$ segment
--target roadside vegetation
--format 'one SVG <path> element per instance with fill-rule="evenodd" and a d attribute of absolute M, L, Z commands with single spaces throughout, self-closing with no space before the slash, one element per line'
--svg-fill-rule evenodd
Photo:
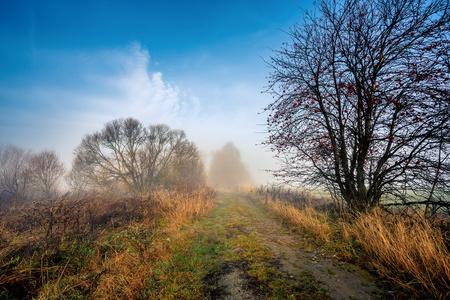
<path fill-rule="evenodd" d="M 450 295 L 450 257 L 448 231 L 442 230 L 442 225 L 449 220 L 437 220 L 433 222 L 410 212 L 404 213 L 378 208 L 365 213 L 348 214 L 328 199 L 303 191 L 275 188 L 246 186 L 239 190 L 256 199 L 288 223 L 290 227 L 309 237 L 311 243 L 327 250 L 334 254 L 336 258 L 353 263 L 376 274 L 388 284 L 394 292 L 394 296 L 400 298 L 435 299 L 447 299 Z M 304 248 L 312 246 L 306 244 Z"/>
<path fill-rule="evenodd" d="M 135 118 L 115 119 L 105 124 L 102 130 L 86 135 L 74 152 L 75 156 L 71 168 L 67 173 L 56 152 L 47 150 L 37 153 L 10 145 L 0 147 L 0 299 L 154 299 L 171 298 L 198 299 L 202 292 L 203 273 L 208 269 L 208 256 L 192 253 L 198 250 L 194 233 L 185 229 L 196 220 L 208 214 L 214 207 L 215 191 L 206 184 L 206 176 L 203 163 L 196 145 L 188 139 L 182 130 L 172 130 L 166 125 L 150 125 L 146 127 Z M 61 190 L 64 178 L 69 189 Z"/>
<path fill-rule="evenodd" d="M 0 227 L 1 248 L 0 253 L 0 299 L 137 299 L 141 298 L 150 299 L 176 298 L 197 299 L 203 294 L 202 284 L 205 270 L 209 270 L 208 252 L 214 252 L 214 248 L 201 249 L 196 243 L 195 232 L 185 229 L 187 225 L 209 213 L 214 206 L 215 193 L 211 188 L 203 188 L 180 191 L 157 191 L 148 195 L 130 198 L 110 199 L 102 197 L 89 198 L 78 200 L 50 200 L 36 203 L 22 210 L 14 211 L 2 215 Z"/>

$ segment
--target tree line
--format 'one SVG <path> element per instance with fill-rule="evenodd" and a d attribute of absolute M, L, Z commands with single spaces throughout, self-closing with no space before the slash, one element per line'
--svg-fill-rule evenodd
<path fill-rule="evenodd" d="M 84 136 L 80 144 L 74 151 L 74 157 L 70 171 L 66 172 L 64 165 L 55 151 L 51 150 L 44 150 L 36 153 L 12 145 L 0 146 L 0 204 L 20 205 L 28 201 L 49 199 L 62 196 L 62 184 L 65 183 L 69 189 L 65 196 L 80 197 L 89 193 L 105 193 L 117 196 L 131 196 L 148 193 L 157 188 L 168 188 L 204 185 L 205 181 L 205 172 L 198 148 L 192 141 L 188 140 L 184 131 L 171 129 L 166 125 L 150 125 L 146 127 L 138 120 L 131 118 L 114 120 L 105 124 L 102 130 Z"/>
<path fill-rule="evenodd" d="M 36 153 L 11 145 L 0 146 L 0 204 L 6 204 L 21 205 L 25 201 L 29 199 L 43 200 L 55 197 L 59 195 L 59 181 L 65 171 L 64 166 L 55 151 L 50 150 L 46 150 Z"/>

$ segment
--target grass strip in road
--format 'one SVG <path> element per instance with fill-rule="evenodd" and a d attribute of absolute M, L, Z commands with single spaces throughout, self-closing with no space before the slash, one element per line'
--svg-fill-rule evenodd
<path fill-rule="evenodd" d="M 254 211 L 257 207 L 244 202 L 240 195 L 222 194 L 219 198 L 219 207 L 209 220 L 200 222 L 207 226 L 203 228 L 211 231 L 205 235 L 214 235 L 221 245 L 227 246 L 219 257 L 216 265 L 226 262 L 233 262 L 233 265 L 238 267 L 246 274 L 247 288 L 252 289 L 254 294 L 261 299 L 330 299 L 326 290 L 319 286 L 319 284 L 307 270 L 303 271 L 300 277 L 292 278 L 282 273 L 279 269 L 279 258 L 275 258 L 273 251 L 264 245 L 264 232 L 260 232 L 259 222 L 264 222 L 261 215 L 256 215 Z"/>

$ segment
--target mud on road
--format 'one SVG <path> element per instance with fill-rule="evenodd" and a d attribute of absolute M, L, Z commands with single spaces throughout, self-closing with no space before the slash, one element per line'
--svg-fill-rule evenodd
<path fill-rule="evenodd" d="M 219 196 L 219 206 L 211 217 L 212 231 L 208 234 L 220 236 L 224 241 L 227 249 L 220 258 L 219 267 L 205 277 L 207 297 L 211 299 L 364 299 L 388 299 L 387 294 L 377 286 L 376 280 L 369 273 L 361 271 L 353 266 L 339 261 L 319 248 L 304 250 L 305 238 L 291 231 L 274 216 L 268 212 L 254 200 L 239 194 L 224 193 Z"/>

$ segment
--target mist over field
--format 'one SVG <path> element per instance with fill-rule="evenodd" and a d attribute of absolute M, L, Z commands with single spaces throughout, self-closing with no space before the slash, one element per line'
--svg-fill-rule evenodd
<path fill-rule="evenodd" d="M 227 142 L 221 149 L 217 150 L 213 153 L 213 157 L 210 163 L 208 175 L 208 180 L 211 185 L 228 189 L 232 189 L 244 184 L 253 184 L 254 180 L 248 169 L 247 165 L 241 160 L 240 152 L 232 142 Z"/>

